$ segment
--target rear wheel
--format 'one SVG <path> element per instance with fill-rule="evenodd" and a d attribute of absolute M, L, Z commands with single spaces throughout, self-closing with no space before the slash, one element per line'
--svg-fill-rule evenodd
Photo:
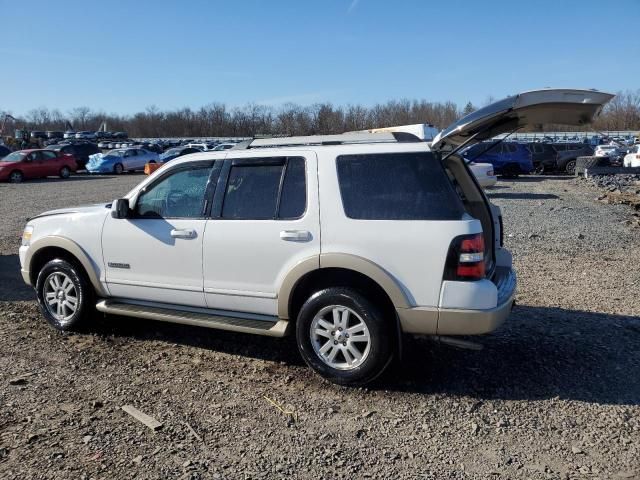
<path fill-rule="evenodd" d="M 16 171 L 11 172 L 9 176 L 9 181 L 12 183 L 20 183 L 24 180 L 24 176 L 22 172 L 18 170 L 14 170 Z"/>
<path fill-rule="evenodd" d="M 61 168 L 59 174 L 60 178 L 66 179 L 70 177 L 71 172 L 69 168 L 65 166 Z"/>
<path fill-rule="evenodd" d="M 114 166 L 114 173 L 118 175 L 122 174 L 124 170 L 124 169 L 123 165 L 120 163 L 116 163 Z"/>
<path fill-rule="evenodd" d="M 511 164 L 507 164 L 502 168 L 502 172 L 501 175 L 503 178 L 512 179 L 518 178 L 518 177 L 520 173 L 520 169 L 518 165 Z"/>
<path fill-rule="evenodd" d="M 39 304 L 42 312 L 47 321 L 56 329 L 64 331 L 76 329 L 90 316 L 94 308 L 94 295 L 92 287 L 82 269 L 64 259 L 54 259 L 45 264 L 39 273 L 36 284 L 36 291 Z"/>
<path fill-rule="evenodd" d="M 394 325 L 391 319 L 385 319 L 380 309 L 359 293 L 349 288 L 329 288 L 313 294 L 301 308 L 296 325 L 297 343 L 302 357 L 309 366 L 324 378 L 334 383 L 344 385 L 364 385 L 374 380 L 381 375 L 391 362 L 394 355 L 395 335 Z"/>

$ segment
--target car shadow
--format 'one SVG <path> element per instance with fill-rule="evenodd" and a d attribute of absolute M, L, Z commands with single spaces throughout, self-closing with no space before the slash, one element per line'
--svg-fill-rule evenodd
<path fill-rule="evenodd" d="M 515 192 L 485 192 L 489 198 L 493 198 L 521 200 L 537 200 L 558 199 L 559 197 L 554 194 L 531 193 Z"/>
<path fill-rule="evenodd" d="M 640 351 L 636 348 L 640 341 L 640 318 L 546 307 L 517 306 L 505 325 L 491 335 L 465 338 L 483 345 L 482 351 L 458 349 L 423 338 L 407 339 L 401 360 L 372 388 L 389 391 L 466 396 L 482 401 L 495 399 L 528 400 L 556 398 L 602 404 L 640 405 Z M 297 366 L 304 365 L 295 345 L 294 336 L 279 339 L 115 316 L 107 316 L 91 328 L 94 333 L 174 343 Z"/>
<path fill-rule="evenodd" d="M 575 179 L 576 177 L 572 175 L 568 175 L 563 173 L 554 174 L 553 172 L 549 174 L 539 175 L 521 175 L 517 178 L 506 179 L 499 177 L 499 181 L 518 182 L 539 182 L 551 180 L 566 180 Z"/>
<path fill-rule="evenodd" d="M 23 301 L 34 300 L 36 296 L 33 288 L 25 284 L 20 273 L 20 265 L 18 255 L 0 255 L 0 301 Z"/>

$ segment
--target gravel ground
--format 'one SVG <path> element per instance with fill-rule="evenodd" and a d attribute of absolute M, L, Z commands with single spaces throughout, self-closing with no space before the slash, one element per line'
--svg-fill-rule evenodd
<path fill-rule="evenodd" d="M 492 335 L 476 339 L 484 345 L 483 351 L 458 350 L 423 339 L 408 342 L 402 362 L 374 389 L 337 388 L 320 380 L 304 366 L 291 340 L 258 337 L 116 317 L 98 318 L 90 333 L 62 335 L 47 326 L 39 313 L 30 290 L 22 285 L 17 270 L 17 242 L 26 217 L 50 208 L 111 200 L 127 192 L 141 177 L 132 175 L 119 178 L 99 177 L 0 186 L 0 334 L 3 340 L 0 356 L 0 478 L 112 479 L 147 478 L 381 478 L 472 479 L 640 478 L 640 229 L 629 226 L 630 207 L 598 202 L 599 189 L 574 179 L 559 177 L 529 177 L 499 184 L 489 195 L 503 209 L 507 246 L 512 249 L 519 276 L 518 304 L 506 325 Z M 129 403 L 164 423 L 155 434 L 120 409 Z"/>

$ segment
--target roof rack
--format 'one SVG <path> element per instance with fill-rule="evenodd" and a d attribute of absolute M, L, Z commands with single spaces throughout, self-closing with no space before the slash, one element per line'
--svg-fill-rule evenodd
<path fill-rule="evenodd" d="M 243 150 L 257 148 L 282 147 L 294 146 L 317 145 L 325 146 L 332 145 L 355 144 L 386 143 L 409 143 L 422 142 L 417 136 L 404 132 L 390 132 L 368 133 L 354 132 L 350 133 L 331 135 L 323 135 L 290 137 L 256 138 L 238 143 L 238 144 L 230 150 Z"/>

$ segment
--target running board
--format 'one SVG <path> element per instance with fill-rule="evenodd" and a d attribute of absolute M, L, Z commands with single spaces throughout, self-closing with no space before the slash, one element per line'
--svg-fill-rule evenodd
<path fill-rule="evenodd" d="M 201 312 L 154 306 L 122 302 L 114 300 L 101 300 L 95 305 L 98 311 L 109 314 L 133 317 L 209 328 L 276 337 L 283 337 L 286 333 L 289 322 L 275 317 L 267 319 L 241 318 Z"/>

